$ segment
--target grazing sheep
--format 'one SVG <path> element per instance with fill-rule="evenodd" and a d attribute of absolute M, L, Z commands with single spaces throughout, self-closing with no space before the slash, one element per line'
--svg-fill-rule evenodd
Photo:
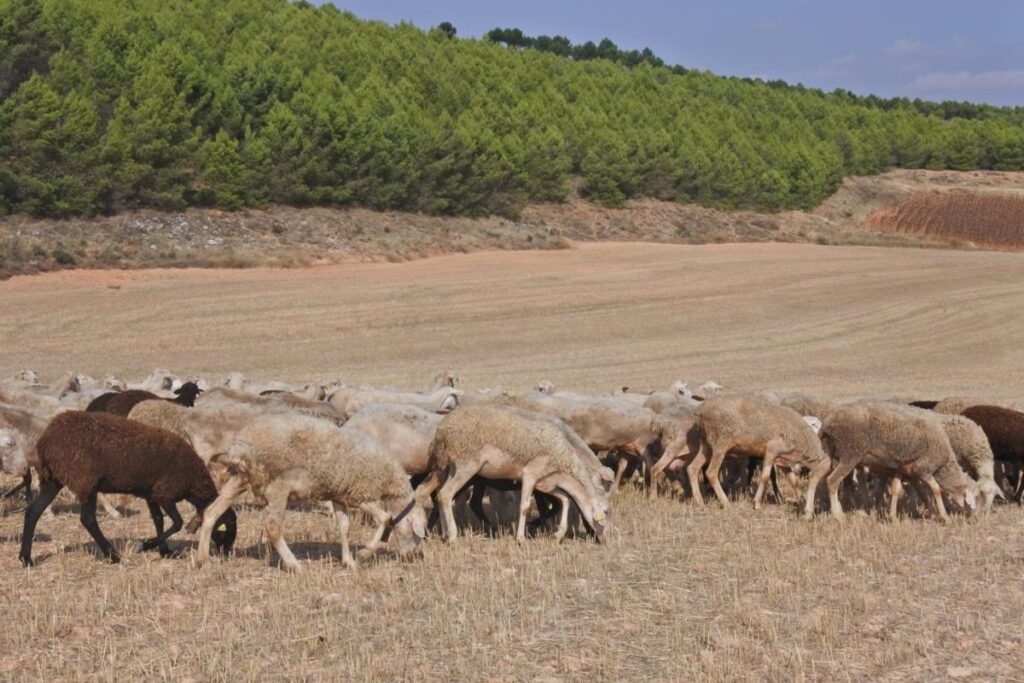
<path fill-rule="evenodd" d="M 225 388 L 214 388 L 204 393 L 196 402 L 196 408 L 234 408 L 240 406 L 245 406 L 265 412 L 288 412 L 308 415 L 329 420 L 340 426 L 345 423 L 345 417 L 329 403 L 304 399 L 292 394 L 261 396 Z"/>
<path fill-rule="evenodd" d="M 642 405 L 656 413 L 661 413 L 679 404 L 695 408 L 700 405 L 700 401 L 695 400 L 685 381 L 678 380 L 671 385 L 667 391 L 657 391 L 650 394 Z"/>
<path fill-rule="evenodd" d="M 416 502 L 408 477 L 397 460 L 371 438 L 355 430 L 341 430 L 328 421 L 301 415 L 272 415 L 258 418 L 239 432 L 227 454 L 219 459 L 230 468 L 232 475 L 203 517 L 197 561 L 203 563 L 209 554 L 209 539 L 218 515 L 247 488 L 268 506 L 266 533 L 287 569 L 297 571 L 302 568 L 283 539 L 282 518 L 289 499 L 327 501 L 333 504 L 339 530 L 343 563 L 351 568 L 355 566 L 348 543 L 348 508 L 356 507 L 373 516 L 379 525 L 375 536 L 364 553 L 370 554 L 387 539 L 393 528 L 401 555 L 409 555 L 426 533 L 426 515 Z"/>
<path fill-rule="evenodd" d="M 859 465 L 892 478 L 893 495 L 898 498 L 899 477 L 912 477 L 925 483 L 932 490 L 937 514 L 942 521 L 949 521 L 941 493 L 946 492 L 959 506 L 974 509 L 979 484 L 968 477 L 958 464 L 949 439 L 940 422 L 907 407 L 884 402 L 860 402 L 836 408 L 823 422 L 820 438 L 833 463 L 833 468 L 827 479 L 832 514 L 838 519 L 844 516 L 838 496 L 839 486 L 843 479 Z"/>
<path fill-rule="evenodd" d="M 339 390 L 328 399 L 329 403 L 346 419 L 369 405 L 385 403 L 392 404 L 398 403 L 412 405 L 440 414 L 446 414 L 458 407 L 461 391 L 450 387 L 442 387 L 428 393 L 411 392 L 386 389 L 372 389 L 364 388 Z"/>
<path fill-rule="evenodd" d="M 159 549 L 162 557 L 170 553 L 165 541 L 183 526 L 176 505 L 177 501 L 188 500 L 200 515 L 217 496 L 216 488 L 205 466 L 192 449 L 178 435 L 109 414 L 72 411 L 57 415 L 45 429 L 36 446 L 38 462 L 36 468 L 40 482 L 39 494 L 26 511 L 20 556 L 23 565 L 32 566 L 31 550 L 35 528 L 39 518 L 63 487 L 69 488 L 81 501 L 81 521 L 107 558 L 116 563 L 120 558 L 98 526 L 95 511 L 98 492 L 133 494 L 146 500 L 158 535 L 141 543 L 143 550 Z M 234 513 L 226 508 L 218 520 L 218 546 L 229 551 L 235 535 Z M 162 526 L 165 512 L 173 522 L 166 532 Z"/>
<path fill-rule="evenodd" d="M 120 416 L 125 418 L 136 405 L 144 401 L 160 399 L 156 394 L 148 391 L 134 389 L 121 392 L 109 392 L 98 397 L 86 407 L 86 412 L 103 412 Z M 195 382 L 187 382 L 173 392 L 177 398 L 173 399 L 164 399 L 188 407 L 193 407 L 201 391 Z"/>
<path fill-rule="evenodd" d="M 408 475 L 413 478 L 413 485 L 418 484 L 429 471 L 429 450 L 438 426 L 443 419 L 442 415 L 427 411 L 412 405 L 402 404 L 376 404 L 364 408 L 352 416 L 345 425 L 345 430 L 357 430 L 373 438 L 388 450 L 401 464 Z"/>
<path fill-rule="evenodd" d="M 452 504 L 457 493 L 477 476 L 488 480 L 521 482 L 520 512 L 516 534 L 517 540 L 525 540 L 526 518 L 534 489 L 555 496 L 561 503 L 561 518 L 556 536 L 560 541 L 567 533 L 570 498 L 576 504 L 599 543 L 604 540 L 607 529 L 608 496 L 594 481 L 594 472 L 580 456 L 579 448 L 585 444 L 571 439 L 567 428 L 545 416 L 510 407 L 481 405 L 465 407 L 446 416 L 439 426 L 431 447 L 431 475 L 416 492 L 419 497 L 438 491 L 437 497 L 446 538 L 453 541 L 457 536 Z"/>
<path fill-rule="evenodd" d="M 1024 412 L 991 405 L 979 405 L 965 409 L 963 416 L 980 426 L 987 438 L 995 459 L 1005 463 L 1014 463 L 1019 471 L 1024 464 Z M 1022 472 L 1012 496 L 1015 501 L 1020 504 L 1024 490 L 1024 472 Z"/>
<path fill-rule="evenodd" d="M 610 397 L 592 397 L 575 394 L 561 394 L 550 396 L 532 392 L 522 396 L 507 396 L 495 403 L 559 417 L 567 423 L 594 452 L 617 452 L 620 457 L 612 490 L 616 491 L 629 467 L 644 464 L 649 448 L 661 439 L 660 429 L 654 412 L 644 407 Z"/>
<path fill-rule="evenodd" d="M 804 517 L 813 516 L 816 489 L 818 484 L 828 471 L 830 464 L 815 433 L 796 411 L 754 396 L 724 395 L 706 401 L 694 412 L 695 424 L 700 433 L 701 447 L 687 468 L 692 494 L 696 501 L 703 502 L 698 483 L 699 470 L 707 461 L 706 476 L 720 502 L 726 507 L 730 502 L 721 486 L 719 473 L 726 456 L 758 457 L 763 459 L 758 485 L 754 498 L 754 509 L 759 509 L 773 466 L 809 468 L 809 480 L 805 498 Z"/>

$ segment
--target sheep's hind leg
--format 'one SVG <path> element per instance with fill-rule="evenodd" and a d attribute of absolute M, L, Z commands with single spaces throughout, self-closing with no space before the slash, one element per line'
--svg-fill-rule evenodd
<path fill-rule="evenodd" d="M 516 538 L 517 542 L 522 542 L 526 540 L 526 522 L 527 516 L 532 500 L 533 489 L 536 484 L 536 477 L 528 470 L 523 472 L 521 483 L 521 493 L 519 515 L 517 526 Z"/>
<path fill-rule="evenodd" d="M 355 569 L 357 565 L 352 555 L 348 539 L 348 534 L 350 523 L 346 507 L 334 501 L 333 507 L 338 529 L 339 541 L 341 546 L 342 558 L 342 563 L 347 567 L 351 569 Z"/>
<path fill-rule="evenodd" d="M 116 563 L 120 562 L 120 556 L 103 534 L 98 524 L 96 516 L 97 493 L 93 492 L 86 501 L 82 503 L 80 518 L 81 523 L 88 531 L 98 545 L 101 551 L 112 563 Z"/>
<path fill-rule="evenodd" d="M 33 565 L 31 558 L 31 551 L 35 529 L 39 519 L 63 487 L 57 480 L 50 480 L 41 484 L 39 495 L 35 498 L 26 511 L 23 529 L 21 549 L 19 557 L 23 565 L 27 567 Z"/>
<path fill-rule="evenodd" d="M 555 534 L 555 538 L 557 542 L 561 543 L 565 537 L 567 533 L 569 525 L 569 517 L 570 501 L 567 495 L 559 491 L 555 491 L 552 495 L 558 499 L 561 507 L 558 527 Z"/>
<path fill-rule="evenodd" d="M 707 460 L 706 449 L 702 446 L 697 453 L 686 469 L 692 496 L 695 502 L 699 505 L 703 505 L 704 501 L 700 485 L 700 472 Z"/>
<path fill-rule="evenodd" d="M 897 520 L 898 507 L 898 503 L 904 492 L 902 482 L 899 476 L 893 475 L 890 480 L 890 501 L 889 518 L 893 521 Z"/>
<path fill-rule="evenodd" d="M 809 520 L 813 517 L 814 513 L 816 495 L 819 482 L 827 475 L 831 466 L 831 461 L 826 458 L 816 463 L 810 468 L 804 504 L 804 518 Z"/>
<path fill-rule="evenodd" d="M 774 472 L 774 462 L 780 451 L 775 444 L 769 444 L 766 450 L 762 463 L 758 478 L 758 483 L 753 502 L 755 511 L 760 509 L 763 497 L 767 486 Z"/>
<path fill-rule="evenodd" d="M 97 499 L 104 509 L 107 515 L 113 518 L 118 519 L 124 517 L 118 509 L 114 503 L 107 497 L 102 494 L 98 494 Z"/>
<path fill-rule="evenodd" d="M 730 506 L 730 502 L 721 485 L 720 480 L 720 471 L 726 456 L 728 449 L 717 445 L 712 451 L 712 456 L 706 469 L 706 475 L 718 499 L 723 507 L 727 508 Z"/>
<path fill-rule="evenodd" d="M 827 485 L 830 501 L 830 509 L 834 518 L 842 520 L 845 516 L 838 496 L 839 488 L 843 480 L 855 467 L 855 465 L 839 462 L 827 477 Z"/>
<path fill-rule="evenodd" d="M 483 506 L 483 501 L 484 497 L 487 492 L 487 487 L 482 480 L 478 480 L 472 484 L 473 488 L 469 503 L 469 508 L 478 518 L 482 524 L 486 534 L 494 537 L 497 533 L 497 528 L 488 517 Z"/>
<path fill-rule="evenodd" d="M 301 571 L 301 565 L 291 551 L 283 537 L 282 528 L 283 517 L 291 490 L 291 486 L 285 481 L 279 480 L 267 485 L 264 496 L 268 503 L 267 507 L 266 528 L 267 537 L 277 552 L 285 568 L 291 571 Z"/>

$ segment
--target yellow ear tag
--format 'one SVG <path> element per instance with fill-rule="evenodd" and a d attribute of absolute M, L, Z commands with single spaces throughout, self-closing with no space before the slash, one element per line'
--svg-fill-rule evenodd
<path fill-rule="evenodd" d="M 607 518 L 606 517 L 604 513 L 599 511 L 593 515 L 594 520 L 599 522 L 603 521 Z"/>
<path fill-rule="evenodd" d="M 223 523 L 215 529 L 219 532 L 227 532 L 227 527 L 226 523 Z"/>

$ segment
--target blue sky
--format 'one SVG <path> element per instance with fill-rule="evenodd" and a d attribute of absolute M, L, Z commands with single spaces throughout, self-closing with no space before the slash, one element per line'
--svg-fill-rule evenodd
<path fill-rule="evenodd" d="M 837 3 L 830 0 L 728 0 L 683 2 L 667 0 L 520 0 L 516 2 L 488 2 L 481 0 L 336 0 L 332 3 L 361 17 L 394 23 L 403 19 L 426 28 L 450 20 L 462 36 L 479 36 L 494 26 L 519 27 L 529 34 L 564 34 L 576 43 L 607 36 L 626 49 L 650 47 L 667 62 L 729 75 L 780 78 L 830 90 L 840 86 L 860 93 L 1024 105 L 1024 0 L 855 0 Z"/>

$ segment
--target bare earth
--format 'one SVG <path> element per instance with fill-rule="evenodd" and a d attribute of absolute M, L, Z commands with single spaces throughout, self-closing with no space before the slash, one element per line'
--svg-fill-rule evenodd
<path fill-rule="evenodd" d="M 422 559 L 407 565 L 385 557 L 352 573 L 339 567 L 331 520 L 317 512 L 289 512 L 285 534 L 310 571 L 294 578 L 270 566 L 258 510 L 240 510 L 239 556 L 199 571 L 191 565 L 192 537 L 180 535 L 181 560 L 131 554 L 117 567 L 97 561 L 70 499 L 38 527 L 37 570 L 21 571 L 15 557 L 21 517 L 13 500 L 0 507 L 0 679 L 80 678 L 424 680 L 1024 680 L 1024 512 L 1004 505 L 989 517 L 941 525 L 926 516 L 892 524 L 864 515 L 839 525 L 823 516 L 808 524 L 776 504 L 757 515 L 740 499 L 729 511 L 666 499 L 649 502 L 629 489 L 614 501 L 615 536 L 608 546 L 540 538 L 523 545 L 476 535 L 451 546 L 430 538 Z M 236 369 L 260 378 L 327 378 L 420 387 L 442 368 L 454 368 L 471 387 L 500 384 L 521 389 L 541 379 L 593 392 L 620 386 L 659 388 L 678 378 L 751 388 L 799 389 L 843 396 L 866 394 L 936 397 L 957 393 L 1016 403 L 1024 399 L 1024 256 L 1018 254 L 776 244 L 684 246 L 588 244 L 557 252 L 487 252 L 395 264 L 355 264 L 294 270 L 77 271 L 0 282 L 0 376 L 31 366 L 49 378 L 67 370 L 140 376 L 157 366 L 188 374 L 220 375 Z M 152 532 L 145 513 L 122 520 L 100 519 L 107 534 L 122 545 Z"/>

